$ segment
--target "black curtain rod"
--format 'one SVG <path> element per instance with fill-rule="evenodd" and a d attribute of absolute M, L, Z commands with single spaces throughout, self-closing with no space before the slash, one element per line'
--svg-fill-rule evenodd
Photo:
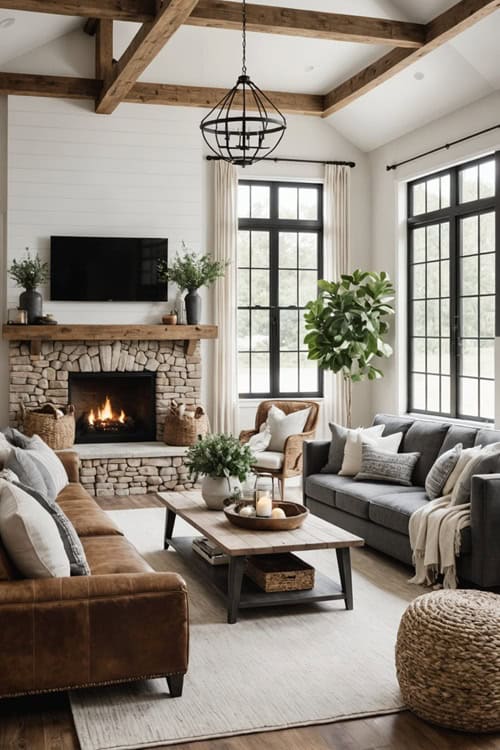
<path fill-rule="evenodd" d="M 356 166 L 356 162 L 344 161 L 330 161 L 306 159 L 288 158 L 267 157 L 259 160 L 260 161 L 266 161 L 278 163 L 279 162 L 301 163 L 308 164 L 333 165 L 343 165 L 352 168 Z M 223 158 L 213 155 L 206 155 L 206 161 L 218 161 Z"/>
<path fill-rule="evenodd" d="M 493 131 L 500 128 L 500 123 L 455 140 L 407 159 L 400 162 L 385 166 L 387 171 L 394 170 L 401 166 L 412 162 L 424 157 L 438 152 L 442 150 L 446 150 L 451 147 L 479 136 Z"/>

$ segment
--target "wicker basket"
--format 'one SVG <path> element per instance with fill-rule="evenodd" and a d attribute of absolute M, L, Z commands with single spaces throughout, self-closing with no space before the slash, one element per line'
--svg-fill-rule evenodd
<path fill-rule="evenodd" d="M 397 638 L 396 655 L 397 675 L 404 702 L 421 718 L 445 727 L 470 732 L 492 732 L 500 730 L 500 673 L 499 664 L 500 642 L 500 596 L 487 592 L 463 590 L 444 590 L 420 596 L 409 605 L 402 618 Z"/>
<path fill-rule="evenodd" d="M 175 446 L 190 446 L 195 444 L 200 437 L 205 437 L 209 431 L 209 423 L 207 415 L 203 413 L 196 417 L 180 417 L 169 412 L 165 417 L 164 432 L 164 443 Z"/>
<path fill-rule="evenodd" d="M 248 558 L 245 574 L 267 593 L 291 591 L 308 590 L 314 588 L 314 579 L 315 569 L 311 566 L 291 553 L 266 556 L 255 556 Z"/>
<path fill-rule="evenodd" d="M 56 450 L 60 450 L 72 447 L 74 443 L 75 433 L 75 423 L 74 408 L 70 405 L 64 409 L 60 409 L 53 404 L 49 403 L 35 409 L 26 409 L 25 405 L 21 402 L 21 416 L 24 432 L 28 437 L 36 434 L 40 436 L 51 449 Z M 64 411 L 62 416 L 57 412 Z"/>

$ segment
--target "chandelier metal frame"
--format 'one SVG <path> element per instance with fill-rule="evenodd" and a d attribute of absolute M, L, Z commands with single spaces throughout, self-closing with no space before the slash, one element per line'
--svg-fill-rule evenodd
<path fill-rule="evenodd" d="M 242 71 L 236 83 L 202 120 L 200 127 L 204 139 L 207 145 L 216 156 L 235 165 L 245 167 L 268 157 L 277 147 L 283 138 L 287 125 L 285 117 L 260 88 L 252 82 L 247 72 L 246 59 L 246 27 L 247 23 L 246 0 L 243 0 L 242 21 Z"/>

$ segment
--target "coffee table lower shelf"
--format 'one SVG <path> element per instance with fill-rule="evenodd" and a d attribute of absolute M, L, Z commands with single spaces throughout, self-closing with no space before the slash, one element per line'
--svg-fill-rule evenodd
<path fill-rule="evenodd" d="M 334 600 L 346 600 L 347 608 L 352 608 L 346 599 L 346 594 L 340 585 L 317 570 L 315 572 L 315 584 L 312 589 L 301 591 L 265 593 L 252 581 L 243 574 L 246 557 L 231 557 L 228 565 L 212 566 L 193 550 L 192 545 L 194 537 L 175 537 L 166 539 L 166 547 L 171 547 L 189 563 L 190 567 L 197 571 L 204 579 L 209 581 L 226 599 L 228 604 L 228 623 L 236 622 L 238 609 L 313 603 Z"/>

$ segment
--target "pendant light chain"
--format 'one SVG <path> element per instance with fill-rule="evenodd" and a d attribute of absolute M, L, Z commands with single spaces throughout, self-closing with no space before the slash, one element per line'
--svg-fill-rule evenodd
<path fill-rule="evenodd" d="M 242 26 L 242 74 L 245 75 L 247 74 L 246 59 L 246 33 L 247 17 L 246 0 L 243 0 L 243 8 L 242 15 L 243 19 Z"/>

